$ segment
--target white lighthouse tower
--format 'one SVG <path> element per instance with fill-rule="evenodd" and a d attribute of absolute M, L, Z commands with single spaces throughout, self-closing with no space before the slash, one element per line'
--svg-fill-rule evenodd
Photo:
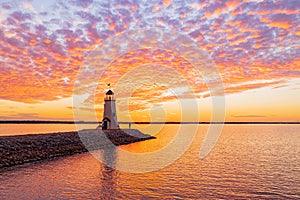
<path fill-rule="evenodd" d="M 119 129 L 119 126 L 117 118 L 115 100 L 114 93 L 112 90 L 108 90 L 104 99 L 105 102 L 104 107 L 104 111 L 102 123 L 102 128 L 103 130 L 108 129 Z"/>

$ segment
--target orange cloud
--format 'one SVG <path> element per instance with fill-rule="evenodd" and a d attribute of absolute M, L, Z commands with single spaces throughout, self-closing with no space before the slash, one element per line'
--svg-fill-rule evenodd
<path fill-rule="evenodd" d="M 170 3 L 171 5 L 172 0 L 163 0 L 163 3 L 165 7 L 169 7 Z"/>
<path fill-rule="evenodd" d="M 276 21 L 269 23 L 269 26 L 272 27 L 277 27 L 285 29 L 288 29 L 294 25 L 289 22 L 274 22 Z"/>
<path fill-rule="evenodd" d="M 233 0 L 225 2 L 225 6 L 226 4 L 227 9 L 231 11 L 236 9 L 236 8 L 242 4 L 242 2 L 238 0 Z"/>

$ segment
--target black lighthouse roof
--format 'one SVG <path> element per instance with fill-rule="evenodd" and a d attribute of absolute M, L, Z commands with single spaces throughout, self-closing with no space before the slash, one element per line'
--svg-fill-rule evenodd
<path fill-rule="evenodd" d="M 112 90 L 108 90 L 106 93 L 106 95 L 114 95 L 114 92 Z"/>

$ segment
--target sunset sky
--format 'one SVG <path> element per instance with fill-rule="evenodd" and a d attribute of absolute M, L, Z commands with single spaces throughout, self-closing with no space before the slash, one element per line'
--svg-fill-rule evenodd
<path fill-rule="evenodd" d="M 300 121 L 300 0 L 207 0 L 201 1 L 185 0 L 68 0 L 64 1 L 46 0 L 24 0 L 12 1 L 0 0 L 0 120 L 20 119 L 53 120 L 94 120 L 96 115 L 101 121 L 104 94 L 108 88 L 105 84 L 110 83 L 116 94 L 119 121 L 182 121 L 182 111 L 190 113 L 190 120 L 210 121 L 211 117 L 213 96 L 222 96 L 219 85 L 212 83 L 211 79 L 219 77 L 225 92 L 225 121 Z M 199 109 L 200 116 L 193 116 L 195 109 Z M 191 61 L 194 57 L 199 66 Z M 135 46 L 132 41 L 140 44 Z"/>

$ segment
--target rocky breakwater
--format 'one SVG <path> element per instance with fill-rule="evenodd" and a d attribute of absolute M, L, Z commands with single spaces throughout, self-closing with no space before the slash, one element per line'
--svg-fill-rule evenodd
<path fill-rule="evenodd" d="M 8 167 L 21 164 L 38 161 L 85 152 L 104 148 L 108 146 L 115 145 L 117 146 L 155 138 L 154 136 L 144 134 L 135 129 L 119 129 L 109 130 L 88 129 L 75 132 L 65 132 L 46 134 L 18 135 L 20 136 L 6 136 L 0 137 L 0 167 Z"/>

